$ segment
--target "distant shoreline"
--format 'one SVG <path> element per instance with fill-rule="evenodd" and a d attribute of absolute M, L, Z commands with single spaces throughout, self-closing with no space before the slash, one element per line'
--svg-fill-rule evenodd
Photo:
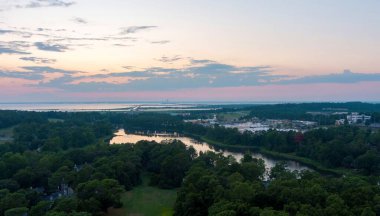
<path fill-rule="evenodd" d="M 35 101 L 37 102 L 31 101 L 12 101 L 6 102 L 2 101 L 0 104 L 178 104 L 182 104 L 186 105 L 190 104 L 209 105 L 247 105 L 264 104 L 262 105 L 269 104 L 290 104 L 313 103 L 353 103 L 357 102 L 364 103 L 379 104 L 380 101 L 340 101 L 335 101 L 84 101 L 86 102 L 80 101 Z"/>

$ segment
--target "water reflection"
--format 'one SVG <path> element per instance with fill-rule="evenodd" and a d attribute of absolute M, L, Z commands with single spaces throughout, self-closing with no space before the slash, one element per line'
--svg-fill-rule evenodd
<path fill-rule="evenodd" d="M 162 134 L 164 135 L 154 136 L 143 135 L 137 134 L 127 134 L 124 129 L 121 129 L 116 132 L 114 137 L 110 140 L 110 144 L 115 144 L 136 143 L 142 140 L 150 141 L 154 141 L 158 143 L 167 140 L 176 139 L 181 141 L 187 146 L 191 146 L 199 153 L 200 151 L 204 152 L 209 151 L 221 153 L 225 156 L 232 155 L 238 162 L 244 156 L 244 152 L 237 152 L 225 150 L 216 149 L 212 146 L 205 142 L 200 142 L 191 138 L 182 136 L 175 136 L 175 137 L 168 135 Z M 267 170 L 271 169 L 279 160 L 274 159 L 263 155 L 259 153 L 251 153 L 254 158 L 262 159 L 265 161 L 265 165 Z M 297 162 L 293 161 L 287 161 L 288 169 L 292 170 L 301 170 L 310 169 L 307 167 L 302 165 Z"/>

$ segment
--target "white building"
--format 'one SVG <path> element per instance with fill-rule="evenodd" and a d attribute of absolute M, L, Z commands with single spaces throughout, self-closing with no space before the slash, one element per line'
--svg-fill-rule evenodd
<path fill-rule="evenodd" d="M 361 122 L 363 123 L 370 120 L 371 118 L 371 116 L 363 115 L 365 114 L 360 114 L 356 112 L 354 112 L 349 115 L 347 115 L 347 120 L 349 124 L 351 124 Z"/>

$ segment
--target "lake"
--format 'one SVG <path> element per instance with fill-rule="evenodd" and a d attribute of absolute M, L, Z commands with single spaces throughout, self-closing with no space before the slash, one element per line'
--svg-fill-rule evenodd
<path fill-rule="evenodd" d="M 192 146 L 199 154 L 200 151 L 204 152 L 209 151 L 221 153 L 225 156 L 232 155 L 238 162 L 244 156 L 244 152 L 238 152 L 223 150 L 217 150 L 211 145 L 205 142 L 200 142 L 194 139 L 188 137 L 182 136 L 177 136 L 175 137 L 168 135 L 151 136 L 145 135 L 127 133 L 124 129 L 119 129 L 114 135 L 114 137 L 110 140 L 110 144 L 115 144 L 136 143 L 141 140 L 154 141 L 158 143 L 167 140 L 176 139 L 181 141 L 188 147 Z M 276 159 L 268 157 L 259 153 L 251 153 L 252 157 L 264 160 L 267 171 L 271 169 L 276 163 L 281 161 Z M 292 171 L 297 170 L 299 171 L 308 169 L 309 170 L 311 169 L 295 161 L 290 161 L 286 161 L 288 169 Z"/>

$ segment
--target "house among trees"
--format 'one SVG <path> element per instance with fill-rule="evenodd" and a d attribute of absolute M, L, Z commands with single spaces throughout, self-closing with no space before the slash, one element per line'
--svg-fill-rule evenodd
<path fill-rule="evenodd" d="M 45 199 L 51 201 L 53 201 L 59 198 L 64 197 L 68 197 L 74 195 L 74 190 L 67 184 L 63 183 L 56 189 L 58 189 L 57 191 L 51 194 L 46 196 Z"/>

